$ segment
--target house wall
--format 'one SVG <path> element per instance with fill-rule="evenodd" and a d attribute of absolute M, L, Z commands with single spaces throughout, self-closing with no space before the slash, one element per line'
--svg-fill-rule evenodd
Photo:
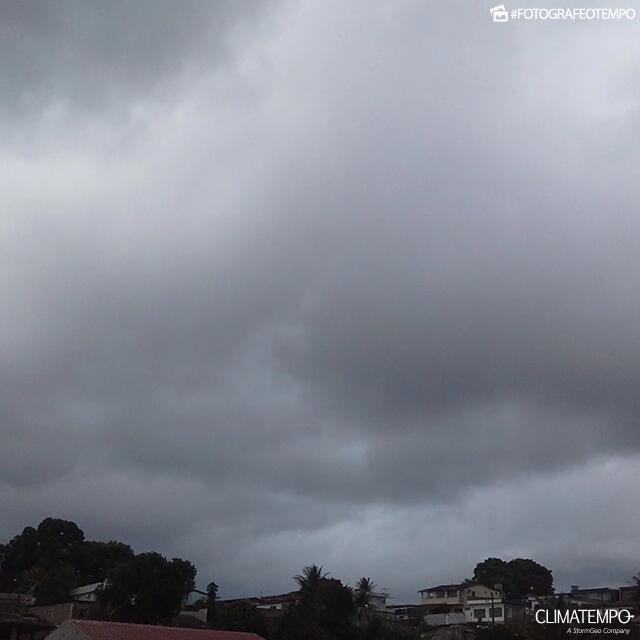
<path fill-rule="evenodd" d="M 463 597 L 464 601 L 470 598 L 480 598 L 489 599 L 493 596 L 494 600 L 497 599 L 501 599 L 501 593 L 495 589 L 492 589 L 483 585 L 472 585 L 463 589 Z"/>
<path fill-rule="evenodd" d="M 438 605 L 449 605 L 458 604 L 460 601 L 460 589 L 450 589 L 446 590 L 437 590 L 420 592 L 422 603 L 435 606 Z"/>
<path fill-rule="evenodd" d="M 493 602 L 489 599 L 472 599 L 468 600 L 465 610 L 466 622 L 490 622 L 503 623 L 505 620 L 505 607 L 501 600 L 494 598 Z M 481 618 L 477 613 L 482 613 Z M 492 615 L 492 608 L 495 610 Z"/>
<path fill-rule="evenodd" d="M 426 614 L 423 618 L 424 622 L 431 626 L 439 626 L 465 623 L 467 620 L 464 613 L 448 612 L 450 613 Z"/>
<path fill-rule="evenodd" d="M 475 584 L 447 590 L 437 590 L 420 592 L 422 604 L 427 604 L 431 606 L 464 604 L 470 598 L 491 598 L 493 594 L 494 599 L 500 599 L 502 594 L 498 591 L 487 587 L 483 585 Z"/>
<path fill-rule="evenodd" d="M 97 602 L 97 597 L 100 589 L 106 585 L 106 581 L 84 585 L 71 590 L 69 593 L 71 600 L 83 602 Z"/>
<path fill-rule="evenodd" d="M 93 606 L 93 603 L 70 602 L 55 604 L 33 606 L 29 608 L 29 612 L 36 615 L 43 620 L 56 626 L 61 624 L 65 621 L 74 618 L 86 618 Z"/>

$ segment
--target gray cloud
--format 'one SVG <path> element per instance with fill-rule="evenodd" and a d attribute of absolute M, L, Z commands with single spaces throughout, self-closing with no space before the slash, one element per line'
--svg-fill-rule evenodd
<path fill-rule="evenodd" d="M 0 464 L 0 532 L 5 538 L 47 514 L 74 518 L 91 536 L 122 537 L 141 549 L 153 547 L 194 559 L 203 581 L 214 575 L 226 594 L 284 589 L 303 563 L 318 562 L 350 580 L 367 573 L 405 599 L 429 581 L 462 579 L 487 554 L 531 555 L 554 566 L 559 583 L 624 579 L 638 569 L 631 544 L 638 515 L 626 501 L 624 523 L 618 506 L 632 495 L 622 479 L 632 477 L 638 452 L 638 303 L 637 152 L 630 143 L 638 97 L 627 89 L 636 72 L 627 51 L 638 47 L 629 25 L 492 25 L 485 7 L 404 3 L 378 7 L 283 4 L 259 11 L 222 4 L 164 5 L 6 4 L 4 73 L 9 99 L 0 124 L 11 133 L 0 148 L 8 180 L 1 186 L 5 212 L 0 223 L 0 362 L 1 449 Z M 615 555 L 598 545 L 613 531 L 619 538 Z M 604 513 L 597 527 L 587 526 L 594 513 Z"/>

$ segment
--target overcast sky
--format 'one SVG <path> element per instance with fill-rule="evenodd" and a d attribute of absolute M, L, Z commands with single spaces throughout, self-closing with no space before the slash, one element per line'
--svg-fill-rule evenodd
<path fill-rule="evenodd" d="M 154 549 L 194 561 L 201 586 L 215 578 L 223 597 L 286 591 L 304 564 L 317 563 L 351 584 L 363 574 L 392 591 L 396 602 L 413 601 L 419 587 L 466 578 L 485 556 L 532 557 L 552 568 L 558 588 L 626 584 L 640 568 L 640 306 L 639 131 L 640 17 L 635 22 L 491 23 L 486 0 L 285 1 L 281 2 L 1 0 L 0 22 L 0 541 L 49 515 L 76 520 L 89 538 L 125 540 L 138 551 Z"/>

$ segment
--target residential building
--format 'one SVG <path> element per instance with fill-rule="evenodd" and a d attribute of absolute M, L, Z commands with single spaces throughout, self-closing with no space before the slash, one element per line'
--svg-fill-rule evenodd
<path fill-rule="evenodd" d="M 425 607 L 423 605 L 415 604 L 403 604 L 401 605 L 396 605 L 388 606 L 386 610 L 386 617 L 389 619 L 399 623 L 413 623 L 422 621 L 426 611 Z"/>
<path fill-rule="evenodd" d="M 71 601 L 82 602 L 97 602 L 99 591 L 101 589 L 106 585 L 106 581 L 99 582 L 88 584 L 72 589 L 69 593 L 69 598 Z"/>
<path fill-rule="evenodd" d="M 499 590 L 490 588 L 476 582 L 447 584 L 423 589 L 418 592 L 420 596 L 421 603 L 430 608 L 445 607 L 463 608 L 468 598 L 501 598 L 501 593 Z"/>
<path fill-rule="evenodd" d="M 66 602 L 46 605 L 36 605 L 29 608 L 30 613 L 37 616 L 48 623 L 56 626 L 61 624 L 65 621 L 74 618 L 85 618 L 90 617 L 91 612 L 94 607 L 94 603 L 88 602 L 77 602 L 70 601 Z"/>
<path fill-rule="evenodd" d="M 522 620 L 526 614 L 526 607 L 524 603 L 507 601 L 500 598 L 469 598 L 464 609 L 466 620 L 467 622 L 482 623 L 503 623 L 516 620 Z"/>
<path fill-rule="evenodd" d="M 249 599 L 256 608 L 262 610 L 271 610 L 284 611 L 297 602 L 300 596 L 299 591 L 295 591 L 276 595 L 258 597 Z"/>
<path fill-rule="evenodd" d="M 28 607 L 33 600 L 32 596 L 26 594 L 10 593 L 0 593 L 0 640 L 43 640 L 54 627 L 34 614 Z"/>

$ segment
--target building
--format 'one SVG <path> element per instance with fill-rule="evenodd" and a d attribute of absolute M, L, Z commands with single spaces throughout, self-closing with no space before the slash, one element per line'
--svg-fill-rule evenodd
<path fill-rule="evenodd" d="M 426 611 L 425 607 L 423 605 L 415 604 L 400 604 L 396 605 L 388 606 L 386 610 L 386 617 L 391 620 L 398 623 L 412 624 L 413 623 L 422 622 Z"/>
<path fill-rule="evenodd" d="M 106 585 L 106 581 L 102 581 L 85 585 L 72 589 L 69 593 L 69 600 L 77 602 L 97 602 L 99 590 L 101 590 Z"/>
<path fill-rule="evenodd" d="M 496 588 L 491 588 L 476 582 L 440 585 L 418 591 L 421 601 L 420 605 L 424 612 L 423 619 L 429 626 L 444 626 L 458 624 L 480 624 L 495 623 L 500 624 L 513 620 L 522 620 L 525 616 L 527 608 L 524 603 L 507 601 L 501 591 Z"/>
<path fill-rule="evenodd" d="M 28 607 L 33 601 L 33 597 L 27 594 L 9 593 L 0 593 L 0 640 L 43 640 L 54 627 L 34 614 Z"/>
<path fill-rule="evenodd" d="M 385 591 L 381 591 L 379 592 L 373 592 L 369 594 L 369 608 L 376 612 L 386 612 L 387 608 L 387 600 L 389 597 L 389 593 Z"/>
<path fill-rule="evenodd" d="M 211 630 L 158 626 L 100 621 L 80 620 L 68 620 L 47 636 L 47 640 L 265 640 L 253 633 Z"/>
<path fill-rule="evenodd" d="M 47 605 L 38 605 L 30 607 L 29 612 L 34 615 L 52 625 L 57 626 L 70 619 L 75 618 L 85 618 L 89 617 L 95 604 L 86 602 L 71 602 L 66 602 Z"/>
<path fill-rule="evenodd" d="M 418 592 L 420 596 L 421 604 L 433 609 L 440 607 L 450 607 L 462 609 L 469 598 L 478 598 L 497 599 L 501 598 L 501 593 L 499 590 L 490 588 L 475 582 L 468 583 L 448 584 L 423 589 Z"/>
<path fill-rule="evenodd" d="M 299 592 L 295 591 L 276 595 L 258 597 L 248 599 L 256 609 L 263 610 L 271 610 L 284 611 L 290 607 L 298 601 L 300 596 Z"/>
<path fill-rule="evenodd" d="M 480 623 L 503 623 L 518 620 L 522 620 L 526 615 L 527 609 L 524 603 L 506 601 L 501 598 L 497 599 L 481 598 L 468 598 L 464 611 L 467 622 Z"/>
<path fill-rule="evenodd" d="M 474 582 L 465 583 L 447 584 L 423 589 L 419 591 L 420 603 L 425 608 L 424 621 L 431 626 L 440 626 L 456 624 L 462 624 L 472 621 L 468 617 L 475 615 L 473 611 L 469 612 L 467 604 L 471 600 L 488 601 L 494 600 L 494 604 L 502 601 L 502 595 L 499 591 Z M 477 609 L 479 615 L 482 609 L 480 604 Z"/>
<path fill-rule="evenodd" d="M 34 616 L 23 615 L 11 616 L 7 616 L 0 614 L 0 640 L 44 640 L 54 627 Z"/>

